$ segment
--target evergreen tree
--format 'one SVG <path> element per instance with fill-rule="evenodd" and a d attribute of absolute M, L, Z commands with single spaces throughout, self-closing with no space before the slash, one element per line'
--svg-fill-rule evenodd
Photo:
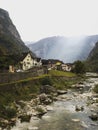
<path fill-rule="evenodd" d="M 74 66 L 73 72 L 77 73 L 78 74 L 84 74 L 86 72 L 86 68 L 84 63 L 80 61 L 76 61 L 75 64 L 75 68 Z"/>

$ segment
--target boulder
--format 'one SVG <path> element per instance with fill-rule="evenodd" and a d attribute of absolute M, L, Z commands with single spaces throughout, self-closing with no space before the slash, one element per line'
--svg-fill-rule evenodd
<path fill-rule="evenodd" d="M 40 94 L 39 97 L 40 102 L 44 102 L 47 98 L 47 96 L 44 92 L 43 94 Z"/>
<path fill-rule="evenodd" d="M 38 130 L 38 127 L 28 127 L 27 130 Z"/>
<path fill-rule="evenodd" d="M 84 107 L 82 106 L 76 105 L 75 107 L 75 111 L 83 111 L 84 109 Z"/>
<path fill-rule="evenodd" d="M 53 107 L 49 106 L 46 106 L 47 111 L 53 111 Z"/>
<path fill-rule="evenodd" d="M 63 90 L 57 90 L 57 93 L 58 95 L 67 94 L 67 91 Z"/>
<path fill-rule="evenodd" d="M 94 113 L 89 116 L 93 121 L 97 121 L 98 119 L 98 114 L 96 113 Z"/>
<path fill-rule="evenodd" d="M 42 105 L 38 105 L 36 108 L 36 112 L 37 111 L 39 116 L 41 116 L 45 114 L 46 112 L 47 114 L 47 109 L 43 106 Z"/>
<path fill-rule="evenodd" d="M 42 119 L 47 120 L 51 119 L 50 118 L 50 117 L 51 116 L 46 115 L 42 116 Z"/>
<path fill-rule="evenodd" d="M 87 124 L 86 126 L 86 124 L 83 120 L 81 123 L 81 126 L 85 128 L 89 128 Z"/>
<path fill-rule="evenodd" d="M 44 93 L 40 95 L 39 94 L 39 99 L 41 104 L 43 104 L 47 105 L 53 102 L 53 100 L 51 96 L 52 95 L 47 95 Z"/>
<path fill-rule="evenodd" d="M 72 119 L 73 122 L 80 122 L 80 119 Z"/>

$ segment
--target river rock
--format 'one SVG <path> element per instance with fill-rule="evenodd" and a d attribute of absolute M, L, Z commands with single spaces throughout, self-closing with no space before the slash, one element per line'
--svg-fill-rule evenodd
<path fill-rule="evenodd" d="M 8 124 L 10 122 L 7 120 L 2 120 L 1 122 L 5 124 Z"/>
<path fill-rule="evenodd" d="M 98 114 L 97 113 L 93 113 L 93 114 L 90 115 L 92 116 L 88 116 L 94 121 L 97 121 L 98 119 Z"/>
<path fill-rule="evenodd" d="M 91 123 L 92 126 L 98 126 L 98 124 L 95 123 Z"/>
<path fill-rule="evenodd" d="M 38 111 L 38 115 L 45 115 L 43 114 L 47 113 L 47 111 L 45 107 L 41 105 L 38 105 L 36 108 L 37 113 Z"/>
<path fill-rule="evenodd" d="M 34 99 L 33 100 L 33 105 L 36 106 L 34 105 L 39 105 L 40 103 L 39 97 Z"/>
<path fill-rule="evenodd" d="M 64 90 L 57 90 L 57 94 L 59 95 L 66 94 L 68 92 Z"/>
<path fill-rule="evenodd" d="M 39 95 L 39 98 L 40 102 L 44 102 L 47 98 L 47 95 L 44 93 L 43 93 Z"/>
<path fill-rule="evenodd" d="M 80 122 L 80 119 L 72 119 L 72 121 L 76 122 Z"/>
<path fill-rule="evenodd" d="M 38 127 L 28 127 L 27 130 L 38 130 Z"/>
<path fill-rule="evenodd" d="M 53 107 L 49 106 L 46 106 L 47 111 L 53 111 Z"/>
<path fill-rule="evenodd" d="M 52 95 L 47 95 L 44 93 L 40 95 L 39 94 L 39 98 L 41 105 L 42 103 L 46 105 L 47 105 L 53 102 L 53 100 L 51 96 Z"/>
<path fill-rule="evenodd" d="M 43 118 L 41 119 L 47 120 L 51 117 L 47 115 L 45 115 L 41 117 Z"/>
<path fill-rule="evenodd" d="M 82 106 L 76 105 L 75 107 L 75 111 L 83 111 L 84 109 L 84 107 Z"/>
<path fill-rule="evenodd" d="M 87 128 L 88 128 L 88 127 L 84 121 L 82 121 L 81 124 L 82 127 Z"/>
<path fill-rule="evenodd" d="M 76 88 L 81 89 L 85 87 L 86 86 L 82 84 L 78 84 L 77 83 Z"/>
<path fill-rule="evenodd" d="M 79 84 L 75 84 L 70 87 L 74 88 L 83 88 L 83 85 Z"/>
<path fill-rule="evenodd" d="M 93 98 L 94 97 L 98 98 L 98 94 L 93 94 Z"/>
<path fill-rule="evenodd" d="M 33 120 L 39 120 L 39 118 L 35 116 L 32 116 L 31 118 L 31 122 Z"/>

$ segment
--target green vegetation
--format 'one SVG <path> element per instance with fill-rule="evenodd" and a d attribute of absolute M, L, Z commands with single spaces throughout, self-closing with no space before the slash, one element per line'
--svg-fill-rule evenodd
<path fill-rule="evenodd" d="M 50 77 L 48 76 L 47 76 L 43 78 L 41 82 L 42 85 L 52 85 L 52 81 Z"/>
<path fill-rule="evenodd" d="M 17 110 L 15 108 L 11 108 L 9 105 L 9 107 L 5 107 L 4 116 L 7 117 L 8 117 L 8 119 L 12 118 L 16 116 Z"/>
<path fill-rule="evenodd" d="M 39 115 L 41 114 L 42 116 L 45 112 L 45 110 L 41 107 L 37 107 L 36 110 L 38 111 Z"/>
<path fill-rule="evenodd" d="M 56 70 L 53 70 L 49 71 L 49 74 L 52 76 L 61 76 L 68 77 L 72 77 L 76 76 L 74 73 L 70 72 L 65 72 Z"/>
<path fill-rule="evenodd" d="M 53 87 L 48 88 L 47 91 L 50 90 L 48 91 L 59 89 L 64 89 L 71 88 L 71 85 L 77 82 L 80 82 L 78 81 L 82 79 L 81 78 L 76 76 L 74 73 L 67 72 L 55 71 L 49 71 L 49 74 L 43 75 L 36 77 L 26 79 L 15 82 L 10 83 L 0 84 L 0 113 L 0 117 L 6 119 L 15 117 L 16 113 L 17 113 L 15 104 L 14 103 L 14 102 L 18 102 L 20 100 L 29 100 L 36 97 L 36 96 L 42 92 L 41 90 L 41 86 L 49 85 Z"/>
<path fill-rule="evenodd" d="M 90 71 L 90 72 L 98 72 L 98 60 L 97 60 L 98 58 L 96 58 L 96 59 L 94 58 L 92 60 L 86 62 L 86 66 L 88 71 Z M 94 60 L 95 59 L 95 60 Z"/>
<path fill-rule="evenodd" d="M 89 71 L 96 72 L 98 72 L 98 41 L 95 46 L 91 52 L 86 62 L 87 66 L 89 69 Z"/>
<path fill-rule="evenodd" d="M 45 75 L 43 75 L 36 77 L 26 79 L 15 82 L 9 83 L 0 84 L 0 90 L 3 90 L 0 93 L 0 103 L 3 104 L 9 104 L 7 103 L 23 99 L 24 100 L 28 100 L 36 96 L 36 94 L 40 93 L 40 87 L 44 85 L 50 85 L 57 89 L 65 89 L 69 87 L 70 88 L 72 84 L 78 81 L 79 79 L 80 81 L 79 77 L 77 78 L 75 74 L 69 72 L 51 71 L 50 70 L 49 74 Z M 8 89 L 8 91 L 5 90 Z M 57 76 L 56 73 L 56 72 L 57 72 Z"/>
<path fill-rule="evenodd" d="M 4 56 L 0 56 L 0 68 L 5 69 L 7 69 L 8 71 L 9 65 L 15 65 L 16 61 L 17 61 L 18 55 L 17 56 L 15 55 L 8 55 L 10 56 L 6 55 Z"/>
<path fill-rule="evenodd" d="M 22 117 L 22 114 L 19 118 L 21 119 L 21 122 L 29 122 L 31 117 L 31 115 L 23 115 Z"/>
<path fill-rule="evenodd" d="M 73 64 L 75 64 L 75 66 L 72 71 L 77 74 L 84 74 L 86 72 L 86 68 L 84 63 L 80 61 L 77 61 Z"/>

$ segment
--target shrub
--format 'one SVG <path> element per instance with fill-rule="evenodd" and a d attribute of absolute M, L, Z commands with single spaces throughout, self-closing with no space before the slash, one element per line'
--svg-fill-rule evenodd
<path fill-rule="evenodd" d="M 45 77 L 44 79 L 43 77 L 41 84 L 44 85 L 52 85 L 52 81 L 51 78 L 47 77 Z"/>
<path fill-rule="evenodd" d="M 86 68 L 84 63 L 80 61 L 76 61 L 74 64 L 75 64 L 75 66 L 72 71 L 76 73 L 77 74 L 84 74 L 86 72 Z"/>
<path fill-rule="evenodd" d="M 22 115 L 19 117 L 21 120 L 21 122 L 29 122 L 31 118 L 31 115 Z"/>
<path fill-rule="evenodd" d="M 17 112 L 15 108 L 7 107 L 5 109 L 5 116 L 8 118 L 12 118 L 16 116 Z"/>

